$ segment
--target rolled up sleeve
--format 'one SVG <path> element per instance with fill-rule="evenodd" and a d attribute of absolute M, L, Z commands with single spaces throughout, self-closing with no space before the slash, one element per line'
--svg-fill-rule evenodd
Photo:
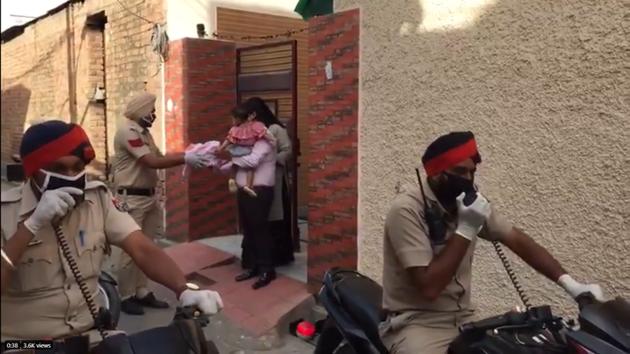
<path fill-rule="evenodd" d="M 119 247 L 127 236 L 134 232 L 142 229 L 138 225 L 128 213 L 121 211 L 119 206 L 111 193 L 107 192 L 105 195 L 103 202 L 105 209 L 105 232 L 108 242 Z"/>
<path fill-rule="evenodd" d="M 513 225 L 491 205 L 491 213 L 486 222 L 484 226 L 479 234 L 479 237 L 491 241 L 496 241 L 500 240 L 504 238 L 512 231 Z"/>
<path fill-rule="evenodd" d="M 386 233 L 389 241 L 401 265 L 406 269 L 414 267 L 424 267 L 429 265 L 433 257 L 433 253 L 430 241 L 427 235 L 427 227 L 420 214 L 416 211 L 409 207 L 401 207 L 393 206 L 387 217 L 386 224 Z"/>

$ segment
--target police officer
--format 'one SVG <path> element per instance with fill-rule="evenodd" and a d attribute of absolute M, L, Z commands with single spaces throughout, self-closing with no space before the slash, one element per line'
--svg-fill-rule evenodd
<path fill-rule="evenodd" d="M 471 284 L 472 260 L 477 237 L 489 240 L 497 240 L 504 244 L 536 270 L 561 286 L 574 298 L 583 292 L 590 292 L 599 300 L 604 300 L 601 288 L 594 284 L 586 285 L 576 281 L 568 274 L 551 254 L 522 231 L 514 227 L 493 208 L 484 196 L 477 194 L 477 198 L 470 206 L 463 203 L 465 192 L 475 193 L 474 176 L 481 159 L 473 134 L 469 132 L 455 132 L 440 137 L 429 145 L 422 159 L 427 178 L 422 181 L 423 189 L 415 186 L 409 188 L 395 199 L 385 220 L 383 286 L 384 290 L 383 305 L 388 314 L 386 321 L 381 326 L 381 335 L 384 343 L 391 353 L 444 354 L 452 340 L 457 336 L 459 325 L 470 320 L 473 312 L 471 305 Z"/>
<path fill-rule="evenodd" d="M 201 167 L 205 164 L 204 156 L 194 152 L 163 155 L 157 147 L 149 130 L 156 118 L 155 111 L 156 96 L 147 92 L 143 92 L 130 99 L 124 114 L 128 119 L 117 131 L 114 140 L 115 157 L 113 163 L 114 184 L 118 199 L 140 227 L 145 234 L 154 239 L 159 234 L 162 221 L 162 211 L 156 198 L 156 188 L 158 181 L 157 170 L 187 164 L 194 167 Z M 123 300 L 121 310 L 129 314 L 140 315 L 144 314 L 143 306 L 158 308 L 168 308 L 168 303 L 158 300 L 147 288 L 147 276 L 138 268 L 127 254 L 116 250 L 113 255 L 113 260 L 117 265 L 119 289 Z"/>
<path fill-rule="evenodd" d="M 78 268 L 91 295 L 96 293 L 98 277 L 108 243 L 122 248 L 150 278 L 174 291 L 183 305 L 196 305 L 206 313 L 216 313 L 223 305 L 217 292 L 206 290 L 191 290 L 182 272 L 172 259 L 144 235 L 137 224 L 128 214 L 116 208 L 113 197 L 104 183 L 96 181 L 87 182 L 85 167 L 94 157 L 94 151 L 83 129 L 77 125 L 54 120 L 31 126 L 25 133 L 19 149 L 27 181 L 21 186 L 2 193 L 1 204 L 1 240 L 3 253 L 1 269 L 1 340 L 59 338 L 88 332 L 93 335 L 94 322 L 71 268 Z M 52 224 L 61 226 L 72 261 L 68 262 L 63 254 Z"/>

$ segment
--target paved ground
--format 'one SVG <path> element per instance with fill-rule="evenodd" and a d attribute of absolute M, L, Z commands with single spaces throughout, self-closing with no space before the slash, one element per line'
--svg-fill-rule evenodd
<path fill-rule="evenodd" d="M 221 313 L 211 318 L 210 324 L 204 330 L 207 339 L 215 343 L 221 354 L 276 353 L 280 354 L 299 353 L 313 353 L 314 347 L 297 338 L 287 335 L 281 337 L 277 335 L 270 335 L 254 338 L 245 330 L 238 327 Z M 147 313 L 143 316 L 130 316 L 122 314 L 119 327 L 129 333 L 133 333 L 154 327 L 168 325 L 173 318 L 176 301 L 171 292 L 159 285 L 153 285 L 154 290 L 158 297 L 167 301 L 171 304 L 171 308 L 164 310 L 147 309 Z"/>

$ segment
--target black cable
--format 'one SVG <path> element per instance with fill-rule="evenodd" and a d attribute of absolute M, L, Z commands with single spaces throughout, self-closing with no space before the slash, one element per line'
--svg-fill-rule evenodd
<path fill-rule="evenodd" d="M 525 306 L 528 311 L 531 307 L 529 299 L 522 286 L 517 278 L 515 273 L 510 263 L 501 246 L 498 241 L 491 241 L 507 273 L 519 296 L 522 302 Z"/>
<path fill-rule="evenodd" d="M 143 20 L 148 23 L 153 24 L 155 24 L 156 23 L 136 13 L 131 10 L 126 6 L 119 0 L 116 0 L 126 11 L 138 18 Z"/>
<path fill-rule="evenodd" d="M 98 318 L 98 311 L 91 294 L 90 293 L 86 282 L 81 273 L 77 263 L 70 251 L 70 248 L 62 230 L 59 224 L 54 224 L 53 228 L 65 259 L 68 263 L 72 273 L 87 304 L 89 310 L 94 320 L 95 325 L 103 340 L 106 337 L 105 332 Z"/>

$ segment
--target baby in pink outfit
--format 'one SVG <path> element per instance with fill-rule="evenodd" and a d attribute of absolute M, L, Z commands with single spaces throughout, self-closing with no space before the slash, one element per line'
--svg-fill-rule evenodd
<path fill-rule="evenodd" d="M 219 151 L 227 150 L 232 157 L 240 157 L 250 154 L 255 143 L 261 139 L 265 139 L 275 146 L 275 137 L 268 131 L 266 126 L 262 122 L 255 120 L 255 113 L 249 113 L 241 107 L 237 107 L 232 110 L 232 126 L 228 133 L 226 140 L 219 146 Z M 244 191 L 252 196 L 257 196 L 253 188 L 254 172 L 252 169 L 247 172 L 247 185 L 243 187 Z M 234 179 L 229 180 L 231 190 L 236 189 L 236 183 Z"/>

